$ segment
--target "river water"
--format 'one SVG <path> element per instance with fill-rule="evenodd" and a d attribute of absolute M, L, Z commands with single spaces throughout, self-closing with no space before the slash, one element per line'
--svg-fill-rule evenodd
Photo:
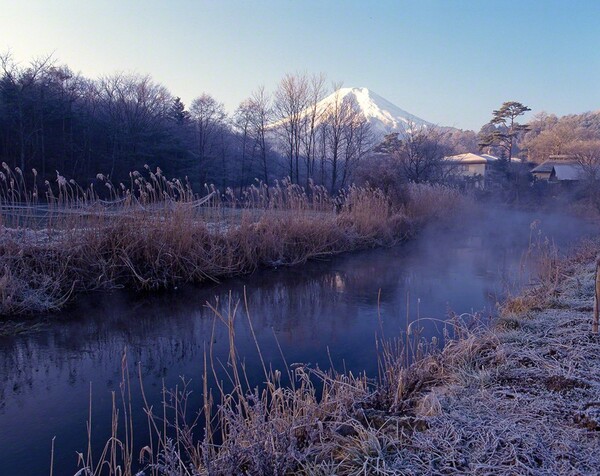
<path fill-rule="evenodd" d="M 213 341 L 215 360 L 227 362 L 228 330 L 215 321 L 213 312 L 205 305 L 219 301 L 222 309 L 230 302 L 242 302 L 235 324 L 237 348 L 253 385 L 261 382 L 262 371 L 243 302 L 245 290 L 251 321 L 265 361 L 274 368 L 285 369 L 278 342 L 288 363 L 301 362 L 328 368 L 330 359 L 337 368 L 376 376 L 375 335 L 381 327 L 388 338 L 397 335 L 406 329 L 407 320 L 421 319 L 426 325 L 425 338 L 439 335 L 442 326 L 426 319 L 445 319 L 449 313 L 480 313 L 484 318 L 493 317 L 497 303 L 509 288 L 514 292 L 529 281 L 530 264 L 524 257 L 531 243 L 543 242 L 545 237 L 563 249 L 596 229 L 592 225 L 565 215 L 492 210 L 475 218 L 459 220 L 450 226 L 428 228 L 415 240 L 396 247 L 348 254 L 294 268 L 264 270 L 218 284 L 181 289 L 153 296 L 133 296 L 124 291 L 82 297 L 70 311 L 52 317 L 52 323 L 37 332 L 0 338 L 0 474 L 7 476 L 49 474 L 52 440 L 55 436 L 54 475 L 73 475 L 77 470 L 77 451 L 85 452 L 90 386 L 92 390 L 93 450 L 98 455 L 109 433 L 112 391 L 120 396 L 121 362 L 124 350 L 133 369 L 139 361 L 145 390 L 150 402 L 159 408 L 163 383 L 169 389 L 180 383 L 180 375 L 191 380 L 190 407 L 200 408 L 204 347 Z M 133 413 L 138 431 L 137 442 L 145 444 L 147 433 L 138 382 L 133 379 Z"/>

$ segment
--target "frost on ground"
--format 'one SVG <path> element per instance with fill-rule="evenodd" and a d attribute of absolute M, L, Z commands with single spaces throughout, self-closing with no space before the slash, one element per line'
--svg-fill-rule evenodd
<path fill-rule="evenodd" d="M 202 418 L 210 417 L 204 439 L 196 441 L 184 415 L 171 412 L 187 408 L 186 389 L 171 394 L 171 403 L 162 410 L 180 443 L 175 446 L 161 430 L 164 422 L 147 407 L 160 447 L 148 451 L 143 473 L 163 476 L 255 474 L 356 475 L 561 475 L 598 474 L 600 463 L 600 337 L 591 333 L 594 269 L 592 264 L 599 246 L 594 244 L 567 262 L 554 261 L 547 278 L 542 275 L 540 285 L 504 304 L 501 321 L 492 329 L 481 327 L 473 329 L 454 321 L 455 339 L 449 336 L 443 349 L 422 355 L 407 367 L 402 343 L 380 342 L 380 372 L 377 380 L 298 365 L 293 366 L 295 386 L 287 387 L 281 383 L 281 373 L 264 368 L 266 383 L 264 389 L 245 390 L 243 367 L 238 360 L 232 331 L 234 316 L 214 310 L 220 321 L 229 327 L 231 336 L 229 361 L 234 392 L 216 397 L 221 403 L 212 414 L 212 399 L 206 395 Z M 133 452 L 126 450 L 129 470 L 123 475 L 132 475 Z M 314 378 L 322 383 L 318 392 Z"/>
<path fill-rule="evenodd" d="M 582 265 L 557 288 L 548 308 L 521 315 L 507 316 L 493 335 L 498 341 L 479 367 L 453 368 L 447 384 L 431 390 L 428 397 L 438 400 L 437 416 L 425 417 L 427 430 L 413 432 L 407 446 L 400 449 L 389 462 L 389 469 L 409 474 L 598 474 L 600 466 L 600 338 L 591 333 L 594 270 L 593 265 Z M 457 382 L 455 375 L 464 374 Z"/>
<path fill-rule="evenodd" d="M 472 333 L 449 344 L 443 351 L 425 358 L 402 372 L 388 384 L 377 388 L 375 397 L 354 414 L 345 435 L 337 435 L 326 442 L 327 456 L 320 462 L 313 460 L 302 465 L 308 474 L 322 474 L 483 475 L 562 475 L 599 474 L 600 466 L 600 337 L 591 333 L 594 281 L 594 266 L 588 258 L 584 263 L 571 262 L 558 284 L 545 284 L 529 293 L 536 305 L 518 313 L 505 312 L 496 328 Z M 400 404 L 391 404 L 386 390 L 402 397 Z"/>
<path fill-rule="evenodd" d="M 568 270 L 563 263 L 553 269 L 560 270 L 561 280 L 549 280 L 505 306 L 502 318 L 494 329 L 482 328 L 461 332 L 460 338 L 451 340 L 441 351 L 431 353 L 406 368 L 401 357 L 383 347 L 379 382 L 369 384 L 366 378 L 340 374 L 320 374 L 324 387 L 320 400 L 306 378 L 292 390 L 274 384 L 265 398 L 257 394 L 240 401 L 248 403 L 241 413 L 234 403 L 221 407 L 221 424 L 228 429 L 221 444 L 214 448 L 207 440 L 203 444 L 203 457 L 193 465 L 195 473 L 204 475 L 247 474 L 368 475 L 564 475 L 597 474 L 600 467 L 600 338 L 590 333 L 594 270 L 588 255 L 584 260 L 570 262 Z M 175 458 L 165 446 L 160 452 L 160 461 L 172 461 L 172 471 L 156 467 L 161 475 L 172 476 L 186 473 L 179 461 L 193 458 L 191 447 Z M 228 396 L 226 402 L 238 402 Z"/>

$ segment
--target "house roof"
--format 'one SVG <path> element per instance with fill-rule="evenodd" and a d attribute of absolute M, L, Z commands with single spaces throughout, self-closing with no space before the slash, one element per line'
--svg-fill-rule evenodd
<path fill-rule="evenodd" d="M 534 174 L 537 173 L 551 173 L 555 166 L 580 166 L 577 162 L 568 161 L 564 161 L 548 160 L 537 166 L 530 171 Z"/>
<path fill-rule="evenodd" d="M 585 176 L 583 167 L 579 164 L 563 164 L 554 164 L 554 172 L 556 180 L 561 181 L 565 181 L 582 180 Z"/>
<path fill-rule="evenodd" d="M 487 154 L 464 153 L 456 155 L 444 157 L 444 160 L 450 161 L 463 164 L 486 164 L 495 162 L 501 160 L 498 157 Z M 520 162 L 520 159 L 512 157 L 512 162 Z"/>
<path fill-rule="evenodd" d="M 484 154 L 465 153 L 456 155 L 444 157 L 444 160 L 452 161 L 453 162 L 476 164 L 484 164 L 492 162 L 499 160 L 495 157 L 490 155 Z"/>
<path fill-rule="evenodd" d="M 584 168 L 580 163 L 571 161 L 551 161 L 546 161 L 531 170 L 531 174 L 542 173 L 546 173 L 550 174 L 549 181 L 575 181 L 585 179 L 585 172 Z"/>
<path fill-rule="evenodd" d="M 531 173 L 535 174 L 536 173 L 551 173 L 553 169 L 554 165 L 558 163 L 554 161 L 546 161 L 541 164 L 535 167 L 531 170 Z"/>

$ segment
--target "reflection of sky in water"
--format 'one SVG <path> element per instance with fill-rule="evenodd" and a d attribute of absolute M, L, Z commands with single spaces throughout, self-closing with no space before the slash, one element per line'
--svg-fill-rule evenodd
<path fill-rule="evenodd" d="M 213 329 L 213 313 L 203 305 L 219 296 L 222 310 L 226 307 L 229 290 L 240 307 L 235 323 L 239 355 L 245 359 L 251 381 L 261 383 L 260 365 L 243 304 L 243 291 L 245 286 L 250 315 L 265 361 L 283 370 L 283 361 L 275 342 L 275 334 L 289 363 L 304 362 L 329 367 L 328 348 L 335 367 L 376 375 L 375 336 L 378 331 L 380 313 L 384 334 L 391 338 L 406 328 L 407 298 L 410 321 L 416 318 L 418 312 L 424 326 L 427 318 L 444 319 L 449 309 L 458 313 L 480 311 L 492 315 L 498 295 L 520 275 L 520 263 L 529 238 L 529 225 L 535 217 L 527 213 L 507 214 L 498 212 L 475 224 L 458 226 L 452 231 L 436 229 L 423 234 L 420 239 L 392 249 L 373 250 L 291 269 L 268 270 L 211 287 L 189 288 L 155 297 L 132 297 L 124 293 L 89 296 L 47 330 L 34 334 L 0 339 L 0 458 L 5 474 L 41 474 L 48 471 L 51 439 L 56 436 L 55 474 L 74 474 L 77 450 L 85 450 L 89 384 L 93 384 L 93 419 L 97 444 L 106 438 L 110 419 L 111 390 L 119 391 L 121 353 L 126 346 L 130 363 L 140 362 L 147 395 L 158 405 L 162 380 L 169 388 L 177 384 L 180 374 L 192 379 L 195 392 L 190 403 L 199 408 L 204 345 L 210 342 Z M 556 216 L 541 227 L 561 245 L 590 230 L 575 220 Z M 214 326 L 214 356 L 222 362 L 227 360 L 228 335 L 223 324 Z M 135 395 L 136 420 L 145 421 L 137 391 Z M 425 333 L 428 338 L 439 332 L 429 324 Z M 145 433 L 137 436 L 138 443 L 144 441 Z"/>

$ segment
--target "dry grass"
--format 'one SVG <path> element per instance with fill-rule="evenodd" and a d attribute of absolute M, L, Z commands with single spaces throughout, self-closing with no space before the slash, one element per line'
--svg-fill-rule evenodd
<path fill-rule="evenodd" d="M 113 184 L 100 174 L 97 179 L 104 184 L 103 200 L 93 186 L 85 189 L 57 174 L 57 184 L 46 183 L 43 200 L 37 187 L 29 188 L 20 170 L 12 171 L 4 163 L 0 184 L 0 315 L 36 313 L 58 309 L 78 292 L 124 286 L 139 289 L 168 288 L 184 282 L 201 282 L 253 271 L 256 267 L 293 265 L 310 259 L 361 248 L 393 244 L 412 235 L 426 220 L 449 213 L 461 201 L 456 191 L 435 187 L 417 186 L 409 187 L 415 198 L 402 206 L 393 204 L 380 190 L 369 188 L 351 187 L 337 197 L 330 197 L 324 188 L 312 184 L 307 190 L 285 181 L 268 188 L 260 183 L 248 189 L 242 197 L 235 197 L 230 189 L 222 193 L 207 185 L 204 197 L 196 196 L 187 183 L 165 178 L 161 171 L 132 172 L 130 184 Z"/>
<path fill-rule="evenodd" d="M 511 314 L 511 325 L 486 333 L 492 344 L 486 352 L 491 360 L 481 362 L 463 382 L 442 387 L 444 396 L 440 400 L 441 412 L 431 420 L 427 430 L 413 435 L 410 447 L 398 454 L 398 470 L 418 473 L 457 474 L 595 474 L 600 463 L 600 456 L 597 451 L 600 443 L 600 341 L 591 332 L 591 312 L 573 309 L 565 304 L 574 300 L 591 307 L 592 295 L 573 283 L 580 282 L 586 290 L 590 285 L 589 265 L 579 265 L 576 272 L 561 279 L 551 300 L 561 308 L 546 307 L 537 311 L 527 308 L 527 314 Z"/>
<path fill-rule="evenodd" d="M 249 387 L 235 347 L 234 323 L 240 312 L 234 302 L 213 308 L 217 321 L 229 328 L 230 354 L 225 366 L 231 391 L 218 384 L 214 395 L 209 388 L 210 375 L 217 367 L 210 344 L 205 350 L 204 407 L 194 416 L 187 412 L 187 384 L 165 393 L 164 406 L 158 413 L 147 407 L 150 444 L 143 449 L 141 467 L 146 475 L 303 474 L 307 475 L 422 474 L 446 475 L 481 474 L 515 475 L 596 474 L 600 459 L 600 340 L 590 332 L 595 256 L 599 246 L 588 243 L 568 259 L 557 262 L 560 278 L 542 279 L 540 288 L 552 287 L 553 295 L 536 310 L 527 306 L 525 314 L 505 307 L 503 320 L 494 329 L 480 325 L 476 316 L 455 316 L 447 322 L 444 348 L 426 347 L 417 328 L 408 328 L 408 340 L 379 341 L 380 370 L 378 379 L 299 366 L 292 369 L 291 385 L 283 385 L 281 375 L 263 363 L 266 384 L 261 389 Z M 100 469 L 100 460 L 89 474 L 134 474 L 135 460 L 132 447 L 116 437 L 121 420 L 115 427 L 115 445 L 123 452 Z M 128 382 L 124 378 L 123 395 L 127 395 Z M 130 412 L 123 397 L 123 413 Z M 203 437 L 193 437 L 204 427 Z"/>
<path fill-rule="evenodd" d="M 406 214 L 410 219 L 418 221 L 427 221 L 433 219 L 440 219 L 444 218 L 447 211 L 464 205 L 462 195 L 456 193 L 454 189 L 446 187 L 442 185 L 412 184 L 408 190 L 408 203 L 411 204 L 407 207 Z"/>
<path fill-rule="evenodd" d="M 391 448 L 400 444 L 400 433 L 411 432 L 422 422 L 415 408 L 434 414 L 436 403 L 430 399 L 421 400 L 417 397 L 444 373 L 437 360 L 454 353 L 450 344 L 436 358 L 419 348 L 422 343 L 417 330 L 408 348 L 400 339 L 394 343 L 381 342 L 381 375 L 377 381 L 362 375 L 354 375 L 308 367 L 298 364 L 288 369 L 287 380 L 292 384 L 282 385 L 282 374 L 267 367 L 257 346 L 263 367 L 265 384 L 260 388 L 250 386 L 235 346 L 235 321 L 243 314 L 236 303 L 230 302 L 212 307 L 217 322 L 227 327 L 229 334 L 229 355 L 227 363 L 213 361 L 212 337 L 204 355 L 204 406 L 198 413 L 191 414 L 187 402 L 189 394 L 188 383 L 183 380 L 181 386 L 171 390 L 163 390 L 163 407 L 157 412 L 147 404 L 149 436 L 143 437 L 148 443 L 140 453 L 140 466 L 151 475 L 313 474 L 370 474 L 378 467 L 385 469 Z M 106 444 L 102 455 L 96 461 L 90 454 L 81 456 L 82 474 L 137 474 L 131 432 L 128 371 L 124 371 L 121 404 L 115 395 L 113 413 L 113 436 Z M 458 317 L 450 327 L 455 331 L 467 332 Z M 252 323 L 246 306 L 245 314 L 252 330 Z M 417 364 L 409 367 L 406 360 L 417 360 Z M 209 387 L 209 381 L 216 382 L 214 392 Z M 225 372 L 227 378 L 218 377 L 216 372 Z M 459 341 L 448 334 L 448 341 Z M 203 437 L 196 437 L 202 428 Z"/>
<path fill-rule="evenodd" d="M 578 244 L 577 248 L 565 256 L 560 256 L 556 247 L 539 233 L 535 239 L 533 232 L 528 251 L 522 259 L 528 261 L 535 270 L 535 280 L 529 288 L 515 296 L 511 296 L 502 303 L 500 310 L 505 320 L 510 320 L 512 316 L 524 315 L 530 312 L 560 305 L 557 299 L 559 295 L 559 287 L 564 285 L 566 279 L 575 274 L 579 275 L 582 269 L 594 261 L 600 250 L 600 242 L 596 240 L 586 240 Z M 594 271 L 588 269 L 587 280 Z M 532 225 L 532 232 L 536 230 L 536 221 Z M 566 307 L 573 304 L 567 302 Z M 591 289 L 586 291 L 593 292 Z"/>

